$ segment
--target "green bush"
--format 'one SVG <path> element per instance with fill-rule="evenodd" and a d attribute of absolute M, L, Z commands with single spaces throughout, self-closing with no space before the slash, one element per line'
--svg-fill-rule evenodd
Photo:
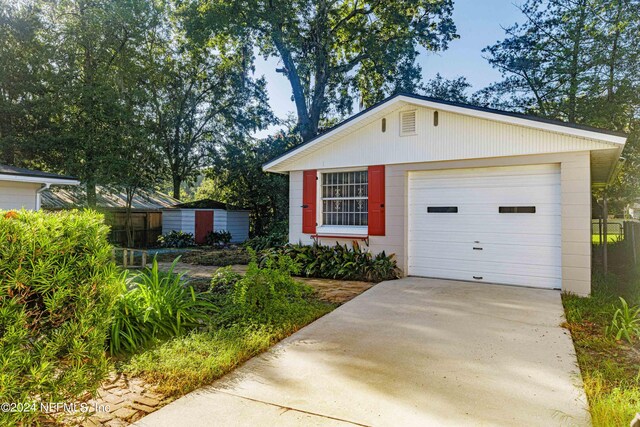
<path fill-rule="evenodd" d="M 176 258 L 168 272 L 159 272 L 157 260 L 154 259 L 152 266 L 123 282 L 122 293 L 117 301 L 110 336 L 110 352 L 115 353 L 132 352 L 153 342 L 158 339 L 164 339 L 180 335 L 189 330 L 208 321 L 211 313 L 215 311 L 215 306 L 200 294 L 196 294 L 192 288 L 182 281 L 183 276 L 172 271 L 180 258 Z"/>
<path fill-rule="evenodd" d="M 195 242 L 193 234 L 175 230 L 158 237 L 157 241 L 160 246 L 168 248 L 182 248 L 195 246 Z"/>
<path fill-rule="evenodd" d="M 244 246 L 252 249 L 256 251 L 261 251 L 272 248 L 276 248 L 284 246 L 288 241 L 288 229 L 280 227 L 267 234 L 263 236 L 257 236 L 250 239 L 245 242 Z"/>
<path fill-rule="evenodd" d="M 610 326 L 607 326 L 605 331 L 608 336 L 613 336 L 617 340 L 624 339 L 631 343 L 633 338 L 640 336 L 640 307 L 636 306 L 630 308 L 625 298 L 619 297 L 621 305 L 614 313 Z"/>
<path fill-rule="evenodd" d="M 242 279 L 242 275 L 233 271 L 230 266 L 226 266 L 218 269 L 214 274 L 211 281 L 210 291 L 215 294 L 222 294 L 226 295 L 234 288 L 236 283 Z"/>
<path fill-rule="evenodd" d="M 232 234 L 228 231 L 224 230 L 222 231 L 212 231 L 208 233 L 205 239 L 207 245 L 212 246 L 223 247 L 227 245 L 231 242 Z"/>
<path fill-rule="evenodd" d="M 333 247 L 316 244 L 312 245 L 287 245 L 281 248 L 274 248 L 261 252 L 260 265 L 264 265 L 271 260 L 276 260 L 284 256 L 290 258 L 300 266 L 300 272 L 307 277 L 329 278 L 334 279 L 370 281 L 375 282 L 399 278 L 401 273 L 394 255 L 386 255 L 384 251 L 376 255 L 368 251 L 363 251 L 355 241 L 352 248 L 337 244 Z"/>
<path fill-rule="evenodd" d="M 104 225 L 103 216 L 91 211 L 68 211 L 53 213 L 14 211 L 0 214 L 0 394 L 3 402 L 55 402 L 72 401 L 86 392 L 95 390 L 108 372 L 108 365 L 104 350 L 111 313 L 119 289 L 117 270 L 111 259 L 111 247 L 107 242 L 108 227 Z M 40 422 L 37 411 L 18 413 L 0 412 L 0 425 L 34 425 Z"/>
<path fill-rule="evenodd" d="M 309 300 L 313 292 L 312 288 L 294 280 L 291 275 L 299 273 L 299 268 L 294 261 L 287 257 L 280 257 L 276 260 L 267 260 L 261 269 L 254 258 L 250 263 L 247 271 L 243 277 L 237 281 L 228 294 L 218 317 L 218 323 L 221 327 L 237 324 L 267 325 L 282 324 L 287 319 L 296 318 L 299 311 L 303 311 L 309 308 Z"/>

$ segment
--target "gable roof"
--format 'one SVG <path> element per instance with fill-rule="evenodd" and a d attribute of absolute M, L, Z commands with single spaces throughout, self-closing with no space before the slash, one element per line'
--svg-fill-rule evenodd
<path fill-rule="evenodd" d="M 0 180 L 11 181 L 57 184 L 72 185 L 78 185 L 79 183 L 74 177 L 62 175 L 46 172 L 18 167 L 8 165 L 0 164 Z"/>
<path fill-rule="evenodd" d="M 84 189 L 76 188 L 56 188 L 43 191 L 41 194 L 42 198 L 42 207 L 49 210 L 82 208 L 87 206 L 86 199 L 86 194 Z M 179 203 L 180 201 L 160 192 L 140 191 L 134 197 L 132 201 L 132 209 L 139 211 L 151 211 L 171 207 Z M 113 210 L 122 210 L 126 209 L 126 194 L 123 192 L 111 190 L 101 186 L 97 186 L 96 191 L 96 204 L 98 209 Z"/>
<path fill-rule="evenodd" d="M 436 98 L 407 93 L 397 93 L 362 111 L 347 119 L 308 141 L 291 149 L 263 165 L 263 171 L 269 171 L 292 156 L 298 155 L 324 140 L 331 138 L 348 128 L 366 120 L 397 103 L 411 104 L 486 119 L 585 138 L 624 146 L 627 137 L 625 133 L 603 129 L 529 115 L 456 102 L 448 101 Z"/>

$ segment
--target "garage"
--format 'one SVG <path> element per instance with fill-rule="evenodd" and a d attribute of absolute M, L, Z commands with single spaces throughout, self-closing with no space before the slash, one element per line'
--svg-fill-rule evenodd
<path fill-rule="evenodd" d="M 561 190 L 560 168 L 558 164 L 419 171 L 410 172 L 408 176 L 408 275 L 560 289 L 562 281 Z"/>

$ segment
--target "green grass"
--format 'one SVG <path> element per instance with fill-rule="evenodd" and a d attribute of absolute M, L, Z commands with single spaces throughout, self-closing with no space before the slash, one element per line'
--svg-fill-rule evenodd
<path fill-rule="evenodd" d="M 613 243 L 618 241 L 621 239 L 621 235 L 615 234 L 608 234 L 607 236 L 607 240 L 609 243 Z M 595 244 L 600 244 L 600 236 L 597 234 L 593 234 L 592 237 L 592 243 Z"/>
<path fill-rule="evenodd" d="M 220 328 L 207 331 L 195 331 L 188 335 L 165 342 L 154 348 L 133 356 L 121 363 L 119 369 L 128 374 L 139 377 L 157 386 L 157 391 L 168 396 L 180 396 L 212 382 L 235 368 L 247 360 L 265 351 L 276 343 L 309 323 L 334 309 L 334 305 L 316 301 L 307 303 L 305 308 L 285 321 L 273 326 L 255 325 L 236 325 L 226 328 Z"/>
<path fill-rule="evenodd" d="M 605 277 L 595 276 L 593 282 L 594 290 L 592 296 L 587 298 L 564 294 L 563 299 L 567 320 L 567 327 L 571 332 L 574 342 L 587 396 L 589 400 L 591 413 L 594 426 L 617 426 L 628 425 L 640 408 L 640 347 L 636 339 L 632 344 L 622 341 L 617 341 L 605 335 L 605 328 L 610 324 L 617 305 L 617 295 L 623 295 L 631 305 L 638 302 L 634 281 L 623 281 L 611 276 Z"/>

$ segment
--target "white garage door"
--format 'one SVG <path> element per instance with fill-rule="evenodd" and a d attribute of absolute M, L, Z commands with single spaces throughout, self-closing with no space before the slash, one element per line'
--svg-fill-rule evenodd
<path fill-rule="evenodd" d="M 561 231 L 560 172 L 559 165 L 536 165 L 528 166 L 411 172 L 409 176 L 409 275 L 553 288 L 561 288 Z"/>

